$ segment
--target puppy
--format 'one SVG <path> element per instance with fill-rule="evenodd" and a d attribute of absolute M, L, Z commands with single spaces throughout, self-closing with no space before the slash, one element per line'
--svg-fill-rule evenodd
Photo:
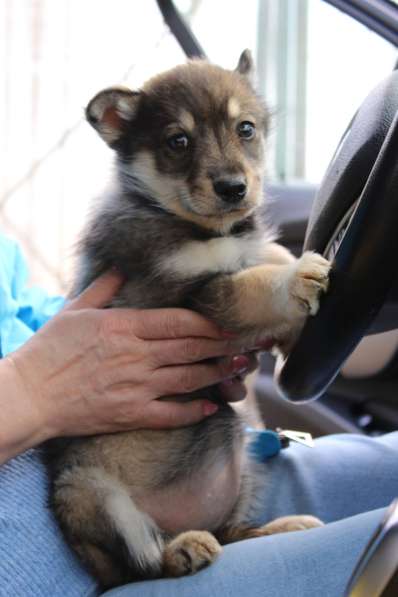
<path fill-rule="evenodd" d="M 83 234 L 79 251 L 80 259 L 74 293 L 79 293 L 95 278 L 116 264 L 127 280 L 111 305 L 137 308 L 186 307 L 199 311 L 222 327 L 247 338 L 247 346 L 254 346 L 259 339 L 272 336 L 285 350 L 294 342 L 308 314 L 316 314 L 320 293 L 327 289 L 329 263 L 317 254 L 305 253 L 298 261 L 287 250 L 273 242 L 274 236 L 261 217 L 265 138 L 268 121 L 267 109 L 254 90 L 251 53 L 244 51 L 234 72 L 196 60 L 154 77 L 138 91 L 114 87 L 96 94 L 86 109 L 87 120 L 117 155 L 113 188 L 100 199 Z M 187 400 L 205 396 L 220 405 L 216 414 L 195 425 L 175 430 L 143 430 L 54 441 L 49 463 L 53 482 L 51 504 L 68 541 L 105 588 L 137 579 L 190 574 L 211 563 L 221 551 L 221 545 L 244 538 L 316 526 L 322 523 L 311 516 L 288 516 L 256 529 L 256 491 L 260 477 L 245 450 L 244 425 L 239 415 L 219 397 L 217 386 L 182 397 Z"/>

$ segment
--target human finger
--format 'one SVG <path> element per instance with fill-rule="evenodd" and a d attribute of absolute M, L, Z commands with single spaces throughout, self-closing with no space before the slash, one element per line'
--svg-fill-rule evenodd
<path fill-rule="evenodd" d="M 237 345 L 227 340 L 218 340 L 214 339 L 189 337 L 180 339 L 166 340 L 157 340 L 148 342 L 148 355 L 156 366 L 162 366 L 192 363 L 208 359 L 227 356 L 236 354 L 238 350 Z"/>
<path fill-rule="evenodd" d="M 194 424 L 213 414 L 218 411 L 218 406 L 210 401 L 197 399 L 189 402 L 182 403 L 171 401 L 152 400 L 146 407 L 144 416 L 139 421 L 139 426 L 145 428 L 173 428 L 186 426 Z"/>
<path fill-rule="evenodd" d="M 222 397 L 229 402 L 235 402 L 243 400 L 247 394 L 247 389 L 244 383 L 244 380 L 246 376 L 254 371 L 258 366 L 258 361 L 257 354 L 252 352 L 253 353 L 244 353 L 248 360 L 248 365 L 246 371 L 236 376 L 220 382 L 219 387 Z"/>
<path fill-rule="evenodd" d="M 222 398 L 227 402 L 238 402 L 244 400 L 247 394 L 247 389 L 241 377 L 240 376 L 228 379 L 220 382 L 219 387 L 221 394 Z"/>
<path fill-rule="evenodd" d="M 216 384 L 225 379 L 235 375 L 242 374 L 247 370 L 249 361 L 245 355 L 238 355 L 230 359 L 212 364 L 206 363 L 200 363 L 192 365 L 187 365 L 164 367 L 156 370 L 152 377 L 152 383 L 155 387 L 155 391 L 161 392 L 161 395 L 189 393 L 196 390 Z"/>
<path fill-rule="evenodd" d="M 224 337 L 228 337 L 228 334 L 219 329 L 216 325 L 197 313 L 186 309 L 180 309 L 169 308 L 165 309 L 147 309 L 134 311 L 134 332 L 140 339 L 153 340 L 172 339 L 190 337 L 204 337 L 218 339 Z M 129 316 L 128 310 L 120 309 L 120 316 L 126 315 Z"/>
<path fill-rule="evenodd" d="M 101 308 L 108 305 L 119 289 L 123 282 L 123 277 L 118 271 L 110 270 L 96 279 L 78 296 L 72 300 L 65 306 L 64 310 L 77 310 L 91 308 Z"/>

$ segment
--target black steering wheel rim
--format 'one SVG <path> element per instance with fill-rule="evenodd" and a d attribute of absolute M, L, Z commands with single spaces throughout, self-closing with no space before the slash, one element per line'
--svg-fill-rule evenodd
<path fill-rule="evenodd" d="M 364 335 L 385 301 L 395 281 L 398 250 L 398 72 L 394 72 L 369 94 L 351 122 L 336 151 L 315 199 L 307 230 L 304 250 L 311 250 L 323 254 L 332 261 L 332 267 L 329 292 L 321 298 L 321 306 L 316 316 L 308 319 L 301 334 L 288 357 L 278 361 L 276 369 L 276 382 L 281 395 L 293 401 L 307 401 L 321 396 L 339 372 L 343 363 Z"/>

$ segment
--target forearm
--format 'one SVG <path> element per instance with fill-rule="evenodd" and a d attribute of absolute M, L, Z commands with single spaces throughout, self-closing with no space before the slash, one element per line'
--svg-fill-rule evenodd
<path fill-rule="evenodd" d="M 11 357 L 0 360 L 0 464 L 1 464 L 29 448 L 37 445 L 48 438 L 49 434 L 45 421 L 42 405 L 37 403 L 34 396 L 30 396 L 25 386 Z"/>
<path fill-rule="evenodd" d="M 262 248 L 262 264 L 255 266 L 234 274 L 227 275 L 221 275 L 211 280 L 206 286 L 202 288 L 194 301 L 194 308 L 217 323 L 223 328 L 243 334 L 259 327 L 271 327 L 279 324 L 284 317 L 286 297 L 283 287 L 290 268 L 297 260 L 285 247 L 274 242 L 266 242 Z"/>
<path fill-rule="evenodd" d="M 277 243 L 266 243 L 264 247 L 263 256 L 264 264 L 282 265 L 286 265 L 294 263 L 296 259 L 292 253 L 287 249 L 283 246 Z"/>
<path fill-rule="evenodd" d="M 202 288 L 196 298 L 195 307 L 204 315 L 210 318 L 223 328 L 242 334 L 261 328 L 271 330 L 284 322 L 288 311 L 289 292 L 287 287 L 289 282 L 290 265 L 277 265 L 271 264 L 252 267 L 235 274 L 219 276 Z"/>
<path fill-rule="evenodd" d="M 286 345 L 287 338 L 293 342 L 302 328 L 308 314 L 314 315 L 318 310 L 320 293 L 327 290 L 330 265 L 322 256 L 307 251 L 297 260 L 285 254 L 283 248 L 275 245 L 273 249 L 275 261 L 289 257 L 289 263 L 269 264 L 255 266 L 231 275 L 223 275 L 212 279 L 199 293 L 196 306 L 201 313 L 210 318 L 223 328 L 243 335 L 258 331 L 263 332 Z"/>

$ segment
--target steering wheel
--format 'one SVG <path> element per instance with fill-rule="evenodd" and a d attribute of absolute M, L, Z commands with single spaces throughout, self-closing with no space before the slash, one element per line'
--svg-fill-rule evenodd
<path fill-rule="evenodd" d="M 336 376 L 345 360 L 365 334 L 398 327 L 398 317 L 380 326 L 369 328 L 377 315 L 388 309 L 387 299 L 394 296 L 398 261 L 398 72 L 393 72 L 370 93 L 353 118 L 342 138 L 327 170 L 314 202 L 306 233 L 304 249 L 321 253 L 332 262 L 329 291 L 322 297 L 318 314 L 308 319 L 298 339 L 287 358 L 277 362 L 275 378 L 278 389 L 283 396 L 293 401 L 305 401 L 317 398 L 323 393 Z"/>

